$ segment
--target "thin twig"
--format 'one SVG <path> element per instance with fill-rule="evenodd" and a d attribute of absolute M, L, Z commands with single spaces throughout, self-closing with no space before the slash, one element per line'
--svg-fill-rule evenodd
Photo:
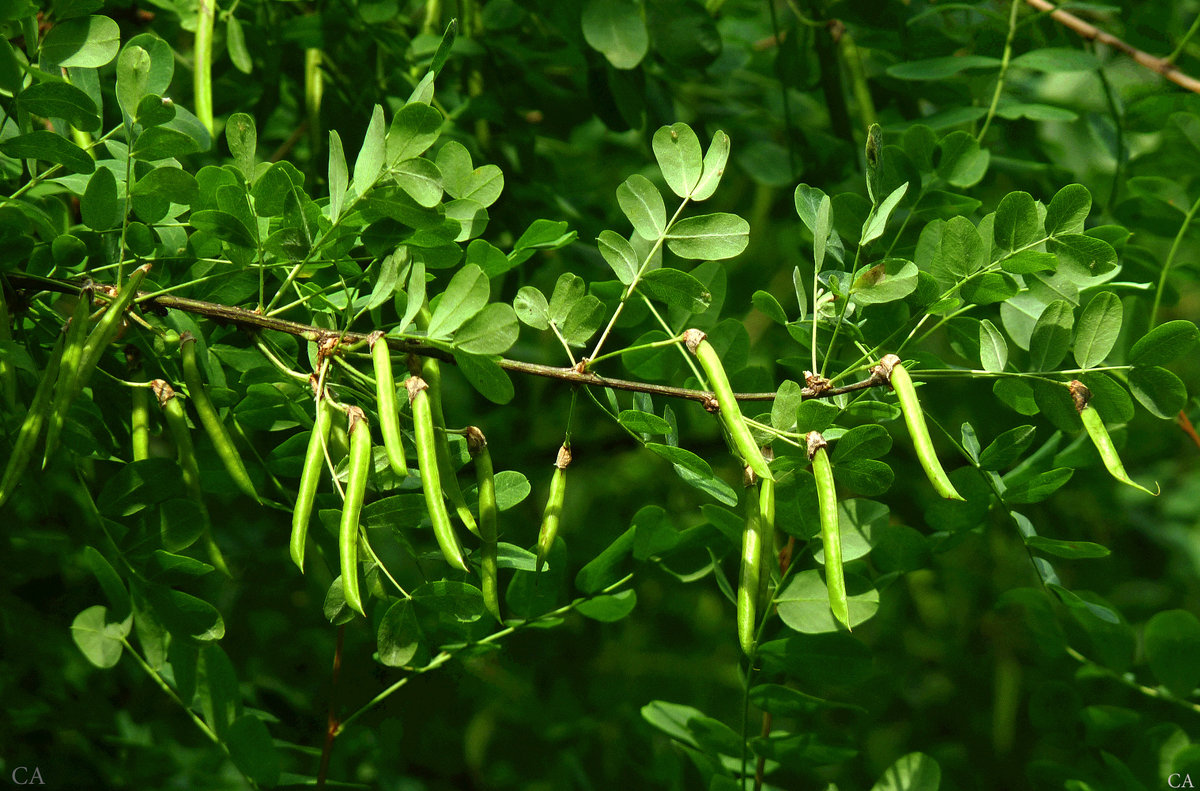
<path fill-rule="evenodd" d="M 1192 423 L 1188 417 L 1185 410 L 1180 410 L 1177 416 L 1177 420 L 1181 427 L 1189 436 L 1198 447 L 1200 447 L 1200 437 Z"/>
<path fill-rule="evenodd" d="M 175 309 L 251 330 L 271 330 L 299 337 L 311 342 L 317 342 L 326 337 L 337 337 L 344 346 L 366 341 L 369 333 L 341 332 L 264 315 L 246 309 L 166 294 L 154 295 L 141 292 L 135 301 L 144 308 L 163 310 Z M 500 368 L 516 373 L 553 379 L 576 385 L 586 385 L 695 401 L 705 405 L 715 397 L 711 391 L 670 386 L 639 381 L 610 378 L 576 368 L 564 368 L 503 358 L 495 360 Z M 456 364 L 452 351 L 429 345 L 420 339 L 387 337 L 388 347 L 399 353 L 410 353 Z M 81 287 L 72 282 L 11 272 L 6 276 L 12 285 L 71 294 L 80 292 Z M 825 398 L 880 386 L 883 382 L 873 377 L 842 386 L 817 389 L 806 387 L 801 390 L 801 398 Z M 739 401 L 769 402 L 774 400 L 775 392 L 748 392 L 734 394 Z"/>
<path fill-rule="evenodd" d="M 332 747 L 339 724 L 336 709 L 336 693 L 341 664 L 345 629 L 345 624 L 338 625 L 335 651 L 333 662 L 327 726 L 316 783 L 317 789 L 325 789 Z"/>
<path fill-rule="evenodd" d="M 1059 9 L 1047 0 L 1026 0 L 1027 4 L 1050 15 L 1056 21 L 1072 30 L 1082 37 L 1111 47 L 1128 55 L 1141 65 L 1158 73 L 1168 80 L 1192 92 L 1200 93 L 1200 81 L 1180 71 L 1169 58 L 1158 57 L 1145 52 L 1106 32 L 1070 13 Z"/>

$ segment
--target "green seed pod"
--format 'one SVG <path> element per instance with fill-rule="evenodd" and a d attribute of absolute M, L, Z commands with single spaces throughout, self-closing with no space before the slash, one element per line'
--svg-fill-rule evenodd
<path fill-rule="evenodd" d="M 736 451 L 745 465 L 750 467 L 760 479 L 769 479 L 773 477 L 768 464 L 744 419 L 719 357 L 701 330 L 689 329 L 684 334 L 684 341 L 688 348 L 697 358 L 713 390 L 724 423 Z"/>
<path fill-rule="evenodd" d="M 868 130 L 867 140 L 865 149 L 866 169 L 866 181 L 868 189 L 869 197 L 874 205 L 878 205 L 885 196 L 881 194 L 883 135 L 880 125 L 872 123 Z"/>
<path fill-rule="evenodd" d="M 350 439 L 349 466 L 339 532 L 339 555 L 344 597 L 347 605 L 361 614 L 365 615 L 360 593 L 358 577 L 358 551 L 360 512 L 365 495 L 367 479 L 372 465 L 371 442 L 369 426 L 361 409 L 352 406 L 348 410 L 348 431 Z"/>
<path fill-rule="evenodd" d="M 391 469 L 400 478 L 407 476 L 407 465 L 400 427 L 396 402 L 396 389 L 389 350 L 381 332 L 374 333 L 369 340 L 374 367 L 378 410 L 380 419 L 380 427 L 384 445 Z"/>
<path fill-rule="evenodd" d="M 778 537 L 775 525 L 775 480 L 765 479 L 759 482 L 759 511 L 762 527 L 761 553 L 762 557 L 758 596 L 759 606 L 768 601 L 773 569 L 776 565 Z M 770 448 L 766 446 L 763 450 L 764 457 L 769 462 L 774 458 Z"/>
<path fill-rule="evenodd" d="M 212 534 L 210 518 L 201 490 L 199 469 L 184 408 L 170 384 L 159 378 L 152 383 L 152 387 L 164 416 L 164 420 L 176 446 L 178 462 L 181 468 L 184 487 L 201 512 L 203 524 L 202 537 L 211 562 L 219 571 L 227 576 L 232 576 Z"/>
<path fill-rule="evenodd" d="M 340 421 L 332 421 L 328 445 L 329 459 L 335 467 L 349 454 L 349 438 L 344 424 Z"/>
<path fill-rule="evenodd" d="M 479 530 L 472 513 L 467 505 L 457 479 L 456 471 L 451 461 L 448 443 L 445 432 L 446 425 L 441 402 L 441 379 L 439 362 L 432 358 L 425 358 L 422 363 L 421 374 L 428 388 L 433 424 L 439 430 L 435 432 L 436 450 L 442 488 L 445 495 L 455 509 L 456 514 L 470 532 L 479 535 Z"/>
<path fill-rule="evenodd" d="M 17 380 L 15 367 L 7 357 L 0 356 L 0 406 L 10 410 L 15 409 L 17 404 Z M 11 319 L 3 288 L 0 286 L 0 342 L 12 340 Z"/>
<path fill-rule="evenodd" d="M 306 450 L 296 503 L 293 510 L 292 527 L 290 542 L 290 556 L 303 574 L 307 532 L 315 497 L 326 461 L 325 454 L 333 421 L 334 408 L 327 398 L 318 396 L 314 423 Z"/>
<path fill-rule="evenodd" d="M 817 489 L 826 582 L 831 611 L 837 620 L 850 629 L 847 595 L 844 576 L 836 491 L 830 462 L 826 451 L 827 443 L 818 431 L 807 434 L 808 455 L 811 461 Z"/>
<path fill-rule="evenodd" d="M 34 394 L 24 420 L 19 430 L 0 481 L 0 508 L 12 494 L 20 480 L 31 458 L 38 438 L 51 406 L 51 399 L 57 379 L 65 342 L 65 336 L 60 334 L 47 361 L 42 377 Z"/>
<path fill-rule="evenodd" d="M 126 311 L 138 293 L 138 289 L 151 267 L 149 263 L 134 270 L 113 299 L 107 306 L 103 315 L 89 334 L 83 350 L 75 386 L 80 389 L 86 386 L 108 347 L 116 338 L 120 330 Z"/>
<path fill-rule="evenodd" d="M 1158 496 L 1160 490 L 1153 492 L 1132 480 L 1127 473 L 1106 427 L 1097 410 L 1090 405 L 1091 393 L 1083 383 L 1073 379 L 1068 386 L 1084 427 L 1097 450 L 1107 470 L 1117 480 L 1154 496 Z"/>
<path fill-rule="evenodd" d="M 433 420 L 432 408 L 427 385 L 422 378 L 414 376 L 406 381 L 414 423 L 415 444 L 423 491 L 435 536 L 444 557 L 451 566 L 462 571 L 470 571 L 463 557 L 461 547 L 452 525 L 445 505 L 439 471 L 436 436 Z"/>
<path fill-rule="evenodd" d="M 238 451 L 222 422 L 208 395 L 196 358 L 196 338 L 189 332 L 184 332 L 181 336 L 180 345 L 182 356 L 184 378 L 192 401 L 195 406 L 202 425 L 213 444 L 224 467 L 239 489 L 257 501 L 258 497 Z"/>
<path fill-rule="evenodd" d="M 90 294 L 85 288 L 80 294 L 72 314 L 65 328 L 65 337 L 61 361 L 50 412 L 48 416 L 46 442 L 42 464 L 43 470 L 57 446 L 67 413 L 79 389 L 76 380 L 89 328 Z"/>
<path fill-rule="evenodd" d="M 963 500 L 949 479 L 936 454 L 912 380 L 896 355 L 889 354 L 885 356 L 875 370 L 876 375 L 888 380 L 896 395 L 919 461 L 937 494 L 946 499 Z"/>
<path fill-rule="evenodd" d="M 131 440 L 132 448 L 131 453 L 133 461 L 143 461 L 149 459 L 149 394 L 146 387 L 136 387 L 131 390 L 132 405 L 131 418 Z"/>
<path fill-rule="evenodd" d="M 540 573 L 559 530 L 562 509 L 565 499 L 566 484 L 565 471 L 572 461 L 571 449 L 565 444 L 559 449 L 555 464 L 555 470 L 551 479 L 550 490 L 537 542 L 537 557 L 535 571 Z"/>
<path fill-rule="evenodd" d="M 150 450 L 149 386 L 131 387 L 131 418 L 130 422 L 131 454 L 132 461 L 143 461 L 149 458 Z M 131 379 L 139 382 L 143 379 L 140 361 L 140 353 L 134 345 L 128 345 L 125 349 L 126 363 Z"/>
<path fill-rule="evenodd" d="M 743 533 L 736 606 L 736 618 L 739 643 L 745 655 L 750 656 L 754 650 L 757 630 L 759 602 L 761 598 L 761 579 L 764 572 L 764 555 L 765 533 L 761 509 L 761 493 L 757 485 L 757 477 L 748 465 L 744 471 L 745 524 Z"/>
<path fill-rule="evenodd" d="M 482 541 L 480 561 L 481 569 L 481 588 L 485 606 L 498 623 L 503 623 L 498 586 L 498 511 L 496 499 L 493 466 L 485 435 L 475 425 L 467 428 L 468 443 L 474 462 L 478 484 L 479 516 L 478 524 Z"/>

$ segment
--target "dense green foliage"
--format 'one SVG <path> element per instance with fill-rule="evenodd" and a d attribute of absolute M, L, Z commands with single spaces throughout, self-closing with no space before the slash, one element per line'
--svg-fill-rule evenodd
<path fill-rule="evenodd" d="M 1020 2 L 661 0 L 347 0 L 331 3 L 68 0 L 11 0 L 0 14 L 0 547 L 6 564 L 0 591 L 0 776 L 30 766 L 63 787 L 234 788 L 322 784 L 405 789 L 651 788 L 1148 789 L 1200 782 L 1200 554 L 1197 330 L 1200 186 L 1200 98 Z M 1078 10 L 1105 31 L 1200 74 L 1189 3 L 1132 0 Z M 395 402 L 401 419 L 381 432 L 379 405 Z"/>

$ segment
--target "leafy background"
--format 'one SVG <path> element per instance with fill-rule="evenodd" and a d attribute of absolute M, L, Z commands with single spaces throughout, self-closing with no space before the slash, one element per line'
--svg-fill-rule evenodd
<path fill-rule="evenodd" d="M 3 270 L 38 275 L 81 272 L 84 257 L 110 257 L 122 167 L 106 185 L 63 121 L 97 137 L 123 127 L 121 108 L 144 122 L 144 167 L 125 236 L 128 249 L 155 262 L 156 288 L 210 275 L 183 294 L 253 308 L 259 280 L 243 237 L 256 223 L 228 224 L 213 166 L 281 160 L 254 199 L 257 211 L 303 177 L 303 194 L 276 206 L 280 229 L 304 227 L 331 186 L 329 130 L 336 130 L 356 180 L 372 122 L 395 118 L 430 67 L 452 16 L 460 29 L 436 82 L 437 108 L 450 118 L 431 157 L 446 175 L 460 143 L 480 184 L 504 173 L 481 234 L 505 259 L 475 247 L 493 301 L 508 305 L 527 286 L 551 298 L 563 273 L 574 273 L 612 304 L 611 272 L 592 240 L 608 229 L 628 233 L 616 187 L 637 172 L 661 184 L 651 138 L 662 125 L 683 121 L 707 144 L 719 129 L 732 139 L 728 168 L 704 212 L 735 212 L 750 223 L 745 252 L 706 270 L 714 309 L 695 321 L 724 339 L 722 355 L 738 390 L 768 391 L 803 376 L 808 354 L 774 318 L 797 319 L 811 295 L 798 299 L 791 272 L 810 270 L 813 233 L 792 192 L 801 182 L 832 196 L 837 234 L 854 240 L 869 208 L 861 154 L 870 122 L 882 124 L 884 144 L 920 153 L 918 122 L 960 147 L 929 165 L 944 181 L 918 205 L 912 172 L 884 173 L 888 187 L 911 181 L 884 241 L 911 252 L 930 219 L 982 218 L 1019 190 L 1046 204 L 1067 184 L 1082 184 L 1093 197 L 1088 226 L 1119 253 L 1123 332 L 1113 359 L 1124 360 L 1151 324 L 1152 291 L 1171 260 L 1157 323 L 1197 316 L 1194 215 L 1200 120 L 1194 96 L 1020 4 L 691 2 L 282 3 L 244 2 L 218 10 L 212 72 L 214 134 L 194 114 L 190 69 L 198 7 L 188 2 L 132 6 L 83 0 L 40 8 L 16 1 L 3 11 L 8 47 L 0 51 L 0 171 L 11 199 L 0 211 Z M 1115 422 L 1127 470 L 1163 488 L 1157 500 L 1116 484 L 1074 433 L 1055 452 L 1075 473 L 1054 495 L 1019 508 L 1044 536 L 1107 546 L 1104 558 L 1033 557 L 1001 508 L 954 512 L 934 500 L 902 431 L 886 458 L 896 479 L 883 495 L 892 542 L 874 547 L 870 566 L 880 610 L 849 637 L 825 635 L 800 645 L 811 660 L 782 658 L 790 684 L 829 703 L 791 702 L 776 719 L 795 737 L 774 746 L 776 787 L 869 787 L 901 756 L 918 751 L 935 759 L 945 788 L 1153 788 L 1196 765 L 1198 647 L 1195 444 L 1168 417 L 1199 412 L 1194 396 L 1154 415 L 1140 406 Z M 610 622 L 569 613 L 556 629 L 525 628 L 418 677 L 337 737 L 327 776 L 374 787 L 469 788 L 737 787 L 718 766 L 742 726 L 743 690 L 731 607 L 711 575 L 685 584 L 677 572 L 703 566 L 707 555 L 698 546 L 668 562 L 638 560 L 633 615 Z M 104 568 L 119 564 L 101 529 L 145 531 L 180 485 L 171 465 L 120 467 L 129 395 L 105 379 L 75 406 L 61 453 L 7 505 L 0 675 L 2 770 L 37 763 L 48 780 L 95 787 L 243 787 L 246 755 L 212 768 L 217 749 L 127 654 L 108 671 L 94 668 L 71 638 L 72 619 L 101 602 L 121 612 Z M 329 710 L 335 634 L 322 608 L 333 575 L 318 567 L 301 578 L 286 556 L 287 516 L 239 498 L 212 450 L 197 434 L 208 506 L 233 579 L 181 566 L 141 569 L 164 588 L 210 603 L 186 625 L 193 635 L 221 624 L 223 638 L 195 648 L 203 694 L 191 708 L 207 722 L 226 722 L 228 746 L 274 740 L 284 783 L 316 775 Z M 737 572 L 715 505 L 581 396 L 570 427 L 576 452 L 562 524 L 569 557 L 552 558 L 553 595 L 566 602 L 577 571 L 631 527 L 663 519 L 676 529 L 712 524 L 705 540 Z M 445 410 L 450 421 L 484 426 L 499 469 L 522 471 L 532 492 L 503 515 L 506 542 L 532 545 L 572 400 L 570 387 L 545 378 L 513 376 L 511 404 L 497 407 L 446 365 Z M 294 485 L 306 422 L 302 384 L 269 388 L 260 357 L 239 332 L 168 315 L 154 326 L 205 331 L 207 374 L 267 465 L 250 460 L 258 485 L 269 486 L 263 469 Z M 1038 447 L 1057 429 L 1051 414 L 1017 414 L 985 378 L 935 377 L 920 392 L 928 414 L 950 431 L 968 421 L 983 444 L 1020 424 L 1035 425 Z M 1100 27 L 1156 55 L 1181 47 L 1180 69 L 1200 73 L 1187 33 L 1197 10 L 1185 2 L 1135 2 L 1091 8 Z M 346 627 L 334 704 L 346 714 L 407 674 L 376 661 L 377 633 L 359 621 Z M 740 475 L 711 418 L 695 404 L 672 403 L 683 442 L 728 483 Z M 976 366 L 978 326 L 951 322 L 922 346 L 922 363 Z M 49 344 L 46 320 L 7 346 L 29 394 Z M 69 77 L 94 105 L 46 80 L 23 90 L 22 53 L 39 20 L 44 71 Z M 506 357 L 563 366 L 562 348 L 551 334 L 524 327 Z M 678 354 L 611 369 L 615 375 L 680 383 L 687 375 Z M 396 229 L 386 230 L 341 277 L 377 284 Z M 29 189 L 20 158 L 33 156 L 80 171 Z M 881 787 L 936 788 L 919 760 Z M 988 116 L 1014 8 L 1019 20 L 994 117 Z M 171 345 L 141 333 L 145 355 L 178 372 Z M 310 360 L 294 339 L 268 335 L 276 351 L 301 368 Z M 1184 354 L 1169 367 L 1196 393 L 1196 355 Z M 633 307 L 617 331 L 628 344 L 650 324 Z M 1066 594 L 1044 590 L 1035 563 L 1049 559 Z M 122 70 L 119 54 L 141 43 L 151 66 Z M 348 297 L 330 292 L 312 311 L 340 318 Z M 163 103 L 140 105 L 145 93 L 170 96 L 175 117 L 153 125 Z M 264 247 L 284 259 L 304 244 L 286 233 Z M 58 120 L 20 142 L 22 115 Z M 441 291 L 457 262 L 426 257 Z M 193 180 L 161 171 L 161 156 L 178 160 Z M 169 230 L 178 207 L 190 207 L 190 229 Z M 479 621 L 447 628 L 478 638 L 488 632 Z M 21 413 L 9 410 L 4 426 L 11 437 Z"/>

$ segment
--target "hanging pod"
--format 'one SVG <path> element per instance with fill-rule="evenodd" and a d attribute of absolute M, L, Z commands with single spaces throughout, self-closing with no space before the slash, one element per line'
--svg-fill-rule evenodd
<path fill-rule="evenodd" d="M 358 555 L 360 515 L 372 459 L 370 430 L 363 411 L 357 407 L 349 407 L 347 411 L 350 447 L 348 472 L 339 532 L 339 556 L 344 598 L 347 605 L 361 614 L 365 614 L 361 598 L 358 577 Z"/>
<path fill-rule="evenodd" d="M 149 415 L 149 393 L 147 387 L 135 387 L 130 390 L 132 403 L 130 428 L 131 436 L 131 458 L 134 462 L 147 460 L 149 456 L 150 422 Z"/>
<path fill-rule="evenodd" d="M 165 422 L 174 442 L 185 488 L 201 513 L 203 527 L 201 536 L 211 561 L 216 568 L 227 576 L 232 576 L 212 534 L 210 517 L 201 491 L 199 469 L 184 408 L 170 384 L 163 380 L 157 379 L 152 382 L 152 388 L 163 414 Z"/>
<path fill-rule="evenodd" d="M 439 471 L 436 436 L 428 387 L 422 377 L 412 376 L 406 382 L 414 424 L 414 434 L 418 467 L 427 508 L 436 539 L 444 557 L 451 566 L 462 571 L 469 571 L 445 504 Z"/>
<path fill-rule="evenodd" d="M 498 508 L 496 499 L 493 464 L 485 435 L 478 427 L 468 426 L 467 431 L 468 446 L 472 456 L 477 476 L 479 513 L 478 524 L 482 543 L 480 556 L 481 586 L 485 606 L 498 623 L 503 623 L 498 586 Z"/>
<path fill-rule="evenodd" d="M 150 454 L 150 416 L 149 412 L 150 382 L 142 386 L 131 387 L 131 413 L 130 422 L 131 460 L 135 462 L 147 460 Z M 132 381 L 141 381 L 144 377 L 144 373 L 141 369 L 141 357 L 137 347 L 128 344 L 125 348 L 126 367 Z"/>
<path fill-rule="evenodd" d="M 390 467 L 397 477 L 404 478 L 407 474 L 407 464 L 400 426 L 396 398 L 396 389 L 392 367 L 390 352 L 382 332 L 376 332 L 370 336 L 369 341 L 373 363 L 381 434 Z"/>
<path fill-rule="evenodd" d="M 196 338 L 189 332 L 183 332 L 180 339 L 184 378 L 189 394 L 200 418 L 201 423 L 214 446 L 225 469 L 240 490 L 257 501 L 259 498 L 238 451 L 210 399 L 196 359 Z"/>
<path fill-rule="evenodd" d="M 769 599 L 769 592 L 773 571 L 777 563 L 778 536 L 775 525 L 775 480 L 762 478 L 759 482 L 759 512 L 762 525 L 761 558 L 761 568 L 758 593 L 758 601 L 761 608 Z M 768 447 L 763 447 L 762 452 L 769 464 L 773 459 L 773 451 Z"/>
<path fill-rule="evenodd" d="M 52 350 L 23 422 L 19 429 L 3 473 L 0 477 L 0 507 L 2 507 L 14 491 L 31 459 L 38 438 L 51 406 L 51 399 L 57 379 L 66 337 L 61 333 Z"/>
<path fill-rule="evenodd" d="M 1127 473 L 1108 431 L 1096 409 L 1090 405 L 1091 392 L 1081 381 L 1072 380 L 1068 385 L 1075 405 L 1085 429 L 1098 452 L 1108 472 L 1117 480 L 1154 496 L 1158 495 L 1159 491 L 1152 491 L 1132 480 Z"/>
<path fill-rule="evenodd" d="M 761 595 L 761 579 L 764 572 L 764 541 L 765 533 L 761 510 L 761 491 L 758 487 L 758 478 L 748 465 L 744 470 L 745 523 L 743 531 L 736 606 L 736 620 L 739 643 L 744 654 L 750 656 L 754 650 L 757 628 L 757 617 Z"/>
<path fill-rule="evenodd" d="M 91 303 L 89 289 L 82 289 L 74 309 L 64 329 L 64 342 L 58 375 L 48 419 L 45 447 L 42 464 L 43 470 L 57 446 L 67 414 L 77 392 L 76 379 L 81 363 L 89 327 Z"/>
<path fill-rule="evenodd" d="M 61 362 L 54 385 L 52 403 L 47 414 L 47 438 L 43 461 L 43 468 L 57 446 L 67 413 L 75 397 L 86 386 L 108 347 L 119 333 L 125 312 L 137 294 L 140 285 L 151 267 L 147 264 L 133 271 L 121 289 L 117 291 L 96 326 L 90 330 L 90 290 L 82 289 L 75 309 L 66 329 Z"/>
<path fill-rule="evenodd" d="M 935 491 L 945 499 L 964 500 L 950 481 L 937 456 L 912 380 L 896 354 L 885 355 L 873 371 L 875 375 L 889 382 L 896 395 L 919 461 Z"/>
<path fill-rule="evenodd" d="M 807 450 L 816 482 L 827 591 L 831 610 L 837 620 L 850 629 L 847 594 L 845 585 L 835 484 L 827 451 L 827 442 L 819 432 L 813 431 L 806 436 Z"/>
<path fill-rule="evenodd" d="M 73 386 L 78 390 L 86 385 L 108 347 L 116 338 L 121 328 L 125 312 L 132 303 L 142 282 L 151 268 L 151 264 L 146 264 L 134 270 L 113 299 L 107 306 L 102 316 L 88 336 L 83 349 L 80 363 Z"/>
<path fill-rule="evenodd" d="M 0 406 L 10 410 L 16 408 L 16 390 L 17 382 L 15 365 L 5 356 L 0 356 Z M 2 285 L 0 285 L 0 342 L 12 340 L 11 318 Z"/>
<path fill-rule="evenodd" d="M 559 532 L 562 507 L 565 500 L 566 484 L 565 471 L 572 461 L 572 453 L 568 445 L 564 444 L 560 448 L 557 455 L 548 498 L 539 532 L 536 550 L 537 556 L 535 572 L 539 574 Z"/>
<path fill-rule="evenodd" d="M 329 442 L 335 409 L 322 392 L 317 397 L 314 423 L 306 449 L 297 498 L 293 511 L 290 544 L 290 555 L 295 564 L 303 573 L 307 532 L 313 505 L 323 470 L 326 466 L 326 448 Z"/>
<path fill-rule="evenodd" d="M 446 425 L 441 400 L 441 380 L 440 363 L 435 359 L 430 357 L 424 359 L 421 366 L 421 373 L 429 392 L 430 410 L 433 423 L 437 430 L 434 435 L 436 457 L 438 461 L 442 491 L 453 506 L 457 515 L 470 532 L 479 535 L 479 529 L 472 513 L 467 505 L 456 476 L 456 470 L 451 461 L 448 443 L 445 432 Z"/>
<path fill-rule="evenodd" d="M 683 336 L 687 348 L 695 355 L 713 390 L 723 422 L 737 453 L 745 465 L 749 466 L 761 480 L 773 478 L 769 466 L 742 415 L 734 393 L 717 352 L 708 341 L 705 333 L 697 329 L 688 329 Z"/>

